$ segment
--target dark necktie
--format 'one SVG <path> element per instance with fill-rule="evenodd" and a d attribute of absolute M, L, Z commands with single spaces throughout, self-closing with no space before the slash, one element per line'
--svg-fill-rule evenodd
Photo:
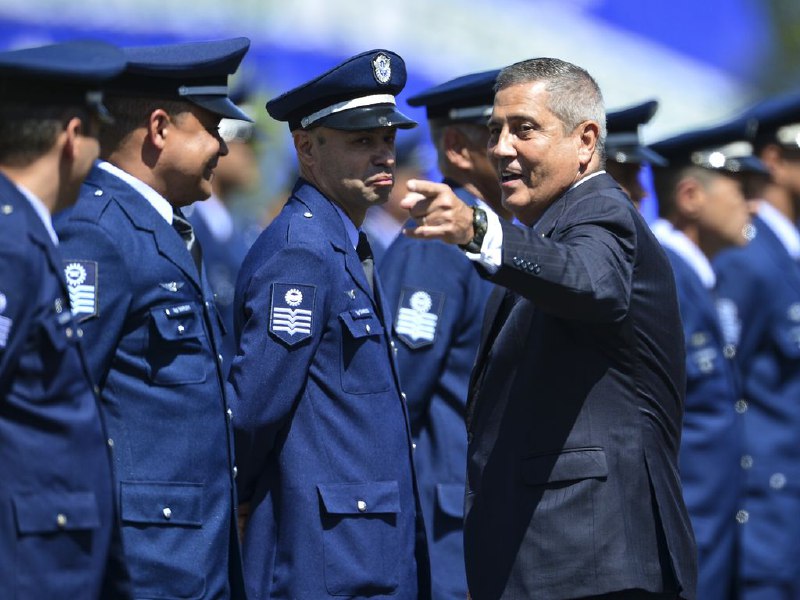
<path fill-rule="evenodd" d="M 173 226 L 183 240 L 193 259 L 199 274 L 201 269 L 202 254 L 199 242 L 196 239 L 192 226 L 179 210 L 176 209 L 173 214 Z"/>
<path fill-rule="evenodd" d="M 371 291 L 374 293 L 374 260 L 371 248 L 366 235 L 363 231 L 359 231 L 359 237 L 358 244 L 356 248 L 357 253 L 365 273 Z"/>

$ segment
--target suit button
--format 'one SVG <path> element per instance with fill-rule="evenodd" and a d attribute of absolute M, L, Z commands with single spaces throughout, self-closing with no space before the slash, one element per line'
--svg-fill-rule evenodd
<path fill-rule="evenodd" d="M 67 524 L 68 520 L 65 514 L 61 513 L 59 513 L 56 517 L 56 522 L 58 527 L 63 529 Z"/>
<path fill-rule="evenodd" d="M 740 462 L 741 468 L 746 469 L 746 470 L 752 468 L 754 462 L 752 456 L 748 455 L 745 455 L 741 457 Z"/>
<path fill-rule="evenodd" d="M 366 502 L 362 500 L 358 500 L 357 503 L 357 508 L 359 512 L 366 512 L 367 508 L 367 506 Z"/>
<path fill-rule="evenodd" d="M 742 524 L 743 524 L 747 523 L 749 519 L 749 515 L 748 511 L 744 510 L 739 510 L 736 514 L 736 519 L 737 523 Z"/>
<path fill-rule="evenodd" d="M 786 484 L 787 480 L 784 474 L 780 473 L 774 473 L 770 478 L 769 483 L 770 487 L 776 490 L 782 489 Z"/>
<path fill-rule="evenodd" d="M 172 513 L 171 509 L 169 507 L 165 507 L 162 511 L 164 518 L 168 520 L 171 519 Z"/>
<path fill-rule="evenodd" d="M 732 344 L 726 344 L 723 348 L 723 356 L 728 359 L 733 359 L 736 354 L 736 347 Z"/>
<path fill-rule="evenodd" d="M 538 264 L 534 264 L 533 267 L 533 272 L 534 274 L 538 274 L 541 272 L 541 268 Z"/>
<path fill-rule="evenodd" d="M 735 404 L 735 409 L 737 413 L 742 414 L 743 414 L 748 410 L 749 406 L 747 401 L 743 399 L 739 399 Z"/>

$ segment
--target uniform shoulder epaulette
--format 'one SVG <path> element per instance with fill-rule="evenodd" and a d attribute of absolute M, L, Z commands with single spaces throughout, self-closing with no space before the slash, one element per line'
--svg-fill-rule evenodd
<path fill-rule="evenodd" d="M 94 222 L 98 222 L 113 197 L 111 193 L 106 191 L 98 184 L 87 180 L 82 186 L 79 199 L 71 210 L 69 219 L 74 220 L 84 220 Z"/>

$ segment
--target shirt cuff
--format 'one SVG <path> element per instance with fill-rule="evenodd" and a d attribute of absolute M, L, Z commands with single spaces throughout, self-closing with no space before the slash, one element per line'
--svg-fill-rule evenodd
<path fill-rule="evenodd" d="M 486 209 L 487 223 L 487 230 L 483 240 L 480 253 L 465 252 L 467 258 L 482 265 L 490 274 L 494 274 L 498 270 L 502 263 L 502 252 L 503 230 L 498 215 L 490 209 Z"/>

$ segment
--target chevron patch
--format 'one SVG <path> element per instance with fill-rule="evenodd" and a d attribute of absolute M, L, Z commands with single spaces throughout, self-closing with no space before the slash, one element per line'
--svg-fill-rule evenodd
<path fill-rule="evenodd" d="M 395 324 L 395 332 L 398 338 L 413 350 L 432 344 L 435 338 L 439 319 L 444 302 L 444 293 L 404 287 L 401 292 Z"/>
<path fill-rule="evenodd" d="M 65 260 L 64 274 L 68 287 L 71 311 L 76 320 L 79 322 L 98 315 L 97 299 L 98 281 L 98 265 L 96 261 L 74 260 Z"/>
<path fill-rule="evenodd" d="M 315 286 L 275 283 L 272 288 L 269 331 L 279 339 L 291 346 L 311 337 L 313 333 L 313 315 L 315 295 Z"/>

